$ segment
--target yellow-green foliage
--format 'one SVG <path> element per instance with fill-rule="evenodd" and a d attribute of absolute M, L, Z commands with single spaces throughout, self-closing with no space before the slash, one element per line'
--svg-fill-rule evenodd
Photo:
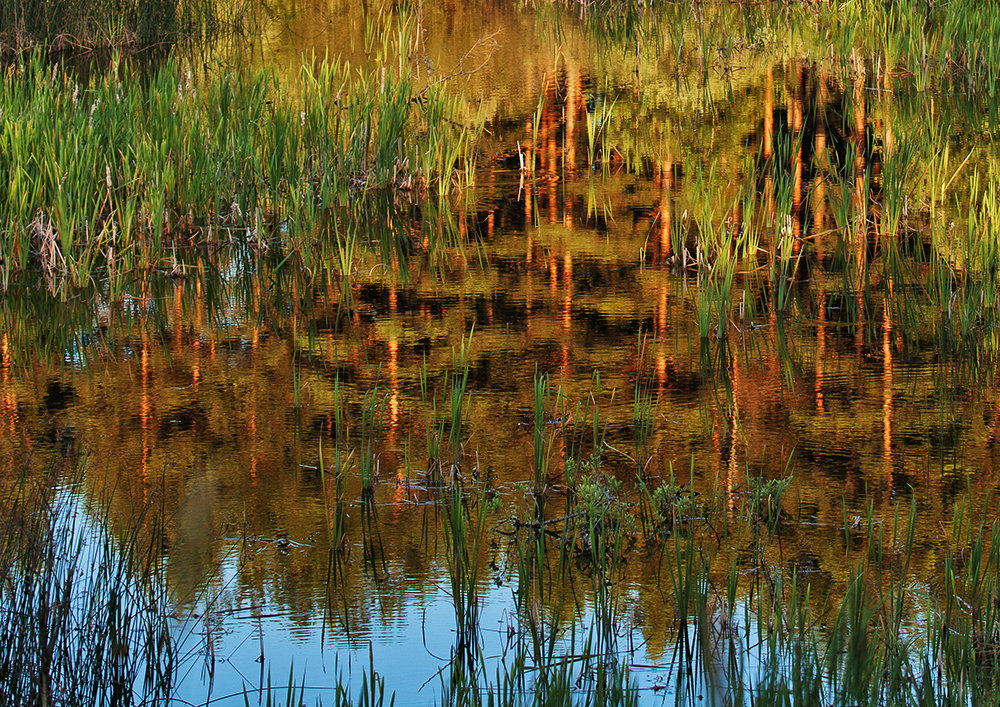
<path fill-rule="evenodd" d="M 95 263 L 116 261 L 127 268 L 161 255 L 165 238 L 180 235 L 259 240 L 264 230 L 293 236 L 314 226 L 323 209 L 345 203 L 372 189 L 417 193 L 432 188 L 442 192 L 472 180 L 467 171 L 459 175 L 476 131 L 452 119 L 456 106 L 434 86 L 418 93 L 406 76 L 383 70 L 356 71 L 346 64 L 324 61 L 304 66 L 295 78 L 283 84 L 273 72 L 257 69 L 199 78 L 171 59 L 142 82 L 125 67 L 114 67 L 87 86 L 59 67 L 49 68 L 37 57 L 28 64 L 11 67 L 0 89 L 0 174 L 8 187 L 0 198 L 2 272 L 25 268 L 33 252 L 46 272 L 69 275 L 72 281 L 86 282 Z"/>

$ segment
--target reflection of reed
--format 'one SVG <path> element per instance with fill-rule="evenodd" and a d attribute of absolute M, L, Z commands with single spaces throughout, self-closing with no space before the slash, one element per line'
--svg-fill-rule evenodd
<path fill-rule="evenodd" d="M 0 385 L 2 385 L 2 403 L 0 403 L 0 416 L 3 420 L 9 436 L 13 437 L 17 431 L 19 422 L 16 390 L 11 379 L 11 353 L 8 333 L 4 331 L 0 340 Z"/>
<path fill-rule="evenodd" d="M 826 316 L 827 301 L 825 293 L 820 293 L 817 305 L 816 348 L 814 371 L 815 379 L 814 383 L 815 403 L 816 411 L 821 415 L 825 412 L 824 389 L 824 369 L 826 357 L 826 339 L 827 335 Z"/>
<path fill-rule="evenodd" d="M 813 144 L 814 177 L 810 204 L 813 212 L 812 233 L 813 238 L 812 246 L 816 254 L 816 260 L 820 262 L 824 261 L 824 245 L 826 238 L 826 229 L 825 220 L 827 204 L 826 199 L 826 174 L 831 166 L 827 152 L 827 119 L 826 108 L 828 97 L 827 79 L 824 71 L 820 70 L 815 78 L 816 89 L 814 95 Z"/>
<path fill-rule="evenodd" d="M 886 494 L 892 491 L 893 459 L 892 449 L 893 443 L 893 355 L 891 342 L 893 330 L 888 298 L 883 303 L 882 359 L 883 375 L 882 406 L 882 440 L 884 461 L 883 468 L 884 477 L 883 482 L 887 485 Z"/>
<path fill-rule="evenodd" d="M 149 389 L 150 367 L 150 356 L 148 336 L 143 329 L 140 358 L 140 381 L 139 412 L 141 436 L 141 449 L 139 473 L 141 487 L 146 491 L 148 476 L 148 466 L 152 449 L 151 431 L 152 419 L 152 400 Z"/>
<path fill-rule="evenodd" d="M 798 254 L 801 246 L 803 208 L 802 191 L 802 182 L 803 160 L 802 155 L 804 123 L 803 88 L 805 71 L 803 62 L 795 60 L 791 63 L 793 83 L 789 98 L 791 116 L 790 130 L 794 140 L 794 149 L 792 157 L 792 235 L 794 239 L 793 252 Z"/>
<path fill-rule="evenodd" d="M 864 88 L 864 73 L 856 77 L 852 91 L 852 105 L 853 127 L 851 138 L 854 153 L 853 174 L 854 186 L 852 194 L 853 227 L 850 234 L 854 248 L 854 280 L 856 313 L 855 344 L 857 355 L 861 356 L 865 333 L 866 304 L 865 293 L 867 270 L 867 174 L 865 157 L 867 130 L 866 119 L 867 115 Z"/>
<path fill-rule="evenodd" d="M 571 64 L 566 71 L 566 97 L 565 112 L 566 116 L 563 149 L 563 164 L 568 175 L 575 175 L 577 164 L 576 150 L 577 146 L 577 126 L 578 114 L 584 104 L 583 81 L 579 68 L 575 64 Z M 570 213 L 567 208 L 566 213 Z"/>

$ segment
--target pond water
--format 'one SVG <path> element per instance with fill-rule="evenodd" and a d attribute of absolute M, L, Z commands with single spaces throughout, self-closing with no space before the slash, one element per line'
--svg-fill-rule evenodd
<path fill-rule="evenodd" d="M 481 650 L 490 673 L 507 660 L 519 624 L 517 532 L 535 517 L 536 439 L 543 439 L 548 521 L 571 515 L 566 488 L 592 457 L 633 504 L 643 486 L 672 478 L 703 495 L 747 493 L 753 478 L 792 480 L 780 501 L 786 517 L 763 561 L 777 572 L 807 576 L 819 617 L 848 590 L 847 529 L 873 520 L 888 527 L 914 510 L 916 540 L 907 580 L 931 593 L 943 583 L 941 560 L 956 506 L 969 498 L 974 506 L 998 488 L 997 316 L 962 235 L 976 194 L 994 184 L 993 110 L 959 92 L 920 90 L 913 79 L 863 64 L 848 73 L 808 37 L 763 37 L 759 46 L 675 50 L 667 39 L 607 39 L 580 12 L 502 2 L 440 3 L 420 12 L 422 70 L 443 78 L 486 118 L 474 188 L 445 201 L 376 203 L 361 229 L 377 244 L 387 228 L 410 230 L 405 249 L 359 255 L 348 290 L 253 249 L 182 253 L 183 277 L 152 273 L 122 298 L 106 298 L 100 285 L 59 303 L 32 283 L 14 284 L 3 298 L 0 446 L 8 480 L 24 468 L 86 464 L 80 494 L 117 487 L 107 519 L 152 502 L 164 519 L 162 557 L 186 658 L 177 698 L 189 704 L 243 704 L 243 690 L 291 681 L 332 702 L 330 687 L 348 679 L 355 693 L 370 660 L 400 704 L 434 704 L 447 692 L 458 640 L 444 487 L 458 474 L 487 509 L 475 554 Z M 711 681 L 678 682 L 678 623 L 661 556 L 640 538 L 611 584 L 615 648 L 644 704 L 713 697 Z M 262 61 L 293 68 L 303 51 L 362 57 L 365 14 L 352 3 L 305 3 L 266 29 Z M 581 566 L 537 611 L 562 615 L 559 650 L 572 652 L 593 634 L 605 607 L 591 569 Z M 763 223 L 759 256 L 741 261 L 724 295 L 718 295 L 720 254 L 702 250 L 708 231 L 737 233 L 749 212 Z M 344 487 L 332 481 L 340 425 Z M 343 511 L 343 535 L 331 545 L 337 498 Z M 457 389 L 462 422 L 458 431 L 448 422 Z M 545 381 L 540 424 L 535 411 L 538 381 Z M 371 495 L 362 488 L 365 460 L 371 461 Z"/>

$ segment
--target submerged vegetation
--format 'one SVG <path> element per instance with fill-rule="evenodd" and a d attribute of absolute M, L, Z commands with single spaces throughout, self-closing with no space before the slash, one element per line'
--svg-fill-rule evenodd
<path fill-rule="evenodd" d="M 142 60 L 124 49 L 207 37 L 240 7 L 177 5 L 75 7 L 0 1 L 0 47 L 10 60 L 0 94 L 0 390 L 0 488 L 8 489 L 0 546 L 0 702 L 47 704 L 387 704 L 417 700 L 447 704 L 995 704 L 1000 690 L 1000 543 L 994 469 L 1000 426 L 1000 150 L 994 136 L 1000 61 L 1000 9 L 972 1 L 890 3 L 516 2 L 464 7 L 288 7 L 287 28 L 314 28 L 320 52 L 224 67 L 171 50 Z M 108 64 L 80 69 L 50 48 L 117 46 Z"/>

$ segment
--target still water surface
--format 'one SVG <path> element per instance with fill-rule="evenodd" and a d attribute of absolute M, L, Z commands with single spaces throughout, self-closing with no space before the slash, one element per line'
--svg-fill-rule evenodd
<path fill-rule="evenodd" d="M 782 504 L 791 519 L 768 561 L 809 577 L 815 596 L 842 596 L 847 578 L 843 527 L 868 513 L 887 522 L 915 501 L 919 533 L 911 580 L 930 587 L 940 583 L 939 559 L 957 498 L 996 491 L 998 401 L 994 331 L 982 325 L 971 337 L 956 337 L 947 308 L 929 297 L 934 223 L 963 223 L 969 172 L 991 162 L 990 106 L 971 105 L 961 96 L 927 96 L 873 68 L 844 77 L 810 47 L 784 40 L 716 62 L 666 49 L 635 54 L 592 36 L 583 20 L 502 2 L 426 8 L 422 21 L 426 67 L 452 82 L 487 119 L 475 189 L 447 206 L 394 206 L 399 221 L 372 218 L 371 238 L 402 223 L 413 232 L 408 251 L 358 259 L 348 302 L 335 286 L 240 250 L 189 259 L 183 279 L 153 275 L 124 300 L 109 302 L 97 290 L 55 307 L 35 288 L 12 289 L 4 301 L 0 411 L 2 458 L 12 478 L 29 452 L 32 465 L 73 464 L 86 454 L 85 490 L 117 482 L 119 511 L 160 498 L 168 532 L 163 554 L 191 660 L 178 697 L 196 705 L 293 674 L 308 687 L 323 687 L 374 664 L 405 705 L 437 701 L 456 636 L 439 503 L 428 471 L 425 383 L 443 416 L 458 351 L 468 342 L 468 397 L 461 456 L 463 469 L 487 485 L 491 503 L 481 555 L 483 654 L 500 661 L 515 625 L 516 555 L 503 531 L 528 514 L 533 476 L 534 380 L 546 373 L 553 387 L 543 427 L 555 442 L 548 475 L 556 489 L 563 481 L 569 444 L 564 424 L 579 403 L 601 415 L 603 469 L 634 489 L 639 473 L 738 493 L 750 474 L 793 479 Z M 702 331 L 697 318 L 708 279 L 694 235 L 706 207 L 719 225 L 734 217 L 749 155 L 781 162 L 787 193 L 760 175 L 755 203 L 796 249 L 792 277 L 773 279 L 766 258 L 739 270 L 727 312 Z M 619 647 L 646 702 L 673 701 L 673 616 L 655 554 L 637 550 L 617 583 Z M 880 234 L 887 207 L 882 165 L 920 120 L 946 124 L 943 140 L 954 149 L 952 198 L 908 205 L 894 251 Z M 343 396 L 350 448 L 360 449 L 362 406 L 374 389 L 382 417 L 372 506 L 365 510 L 356 466 L 346 475 L 346 526 L 339 577 L 329 592 L 329 489 L 320 477 L 320 446 L 329 467 L 338 396 Z M 362 53 L 363 17 L 348 4 L 302 5 L 266 42 L 266 60 L 289 66 L 304 52 Z M 634 410 L 637 389 L 652 400 L 650 438 L 638 446 Z M 569 625 L 582 637 L 593 620 L 585 577 Z M 853 199 L 865 232 L 847 240 L 837 210 Z M 534 170 L 521 172 L 518 143 Z M 829 165 L 853 166 L 854 181 Z M 961 253 L 935 254 L 957 264 Z"/>

